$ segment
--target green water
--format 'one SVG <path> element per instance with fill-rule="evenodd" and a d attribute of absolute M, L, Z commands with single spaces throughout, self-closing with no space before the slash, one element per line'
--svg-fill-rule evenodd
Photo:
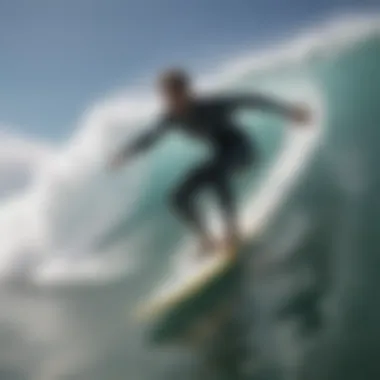
<path fill-rule="evenodd" d="M 296 379 L 289 357 L 293 351 L 301 355 L 298 359 L 298 380 L 342 379 L 375 379 L 379 377 L 378 357 L 380 336 L 380 313 L 378 269 L 380 265 L 379 203 L 380 183 L 378 151 L 380 116 L 380 40 L 372 38 L 347 49 L 323 56 L 313 55 L 299 63 L 293 63 L 265 72 L 253 71 L 237 78 L 228 90 L 260 90 L 273 92 L 288 99 L 310 100 L 310 94 L 319 93 L 324 109 L 324 133 L 313 159 L 264 235 L 260 244 L 252 253 L 267 255 L 283 254 L 286 260 L 253 286 L 247 273 L 247 291 L 253 293 L 243 308 L 250 326 L 245 335 L 260 352 L 256 374 L 248 373 L 247 379 L 274 380 Z M 182 173 L 206 154 L 201 147 L 191 147 L 178 136 L 173 136 L 162 144 L 146 161 L 148 171 L 133 214 L 99 238 L 99 250 L 127 241 L 140 232 L 145 248 L 133 253 L 137 263 L 132 272 L 112 282 L 94 287 L 86 286 L 57 290 L 50 288 L 22 292 L 4 289 L 0 293 L 5 300 L 11 299 L 18 316 L 26 314 L 38 324 L 40 316 L 49 317 L 49 339 L 31 334 L 27 341 L 20 340 L 26 348 L 25 364 L 15 363 L 7 372 L 21 375 L 31 373 L 38 379 L 40 366 L 60 375 L 63 380 L 180 379 L 199 379 L 199 362 L 185 352 L 153 345 L 146 339 L 146 326 L 131 317 L 137 302 L 141 300 L 169 274 L 177 244 L 186 232 L 170 213 L 166 204 L 167 193 L 180 179 Z M 252 171 L 245 183 L 236 183 L 241 197 L 251 194 L 265 177 L 265 173 L 282 146 L 285 123 L 272 116 L 248 112 L 237 116 L 261 149 L 261 168 Z M 315 335 L 306 339 L 298 327 L 316 310 L 320 311 L 321 322 Z M 309 295 L 289 318 L 278 319 L 278 310 L 292 304 L 300 293 Z M 310 285 L 297 280 L 307 268 L 315 281 Z M 5 331 L 1 337 L 7 342 L 18 337 L 17 332 Z M 283 334 L 294 331 L 284 344 Z M 28 306 L 21 313 L 17 301 Z"/>
<path fill-rule="evenodd" d="M 294 276 L 304 268 L 309 268 L 318 280 L 319 296 L 329 301 L 324 310 L 324 327 L 319 334 L 322 341 L 307 353 L 302 366 L 301 378 L 310 379 L 330 378 L 339 379 L 365 379 L 374 378 L 371 371 L 378 370 L 375 352 L 379 349 L 380 329 L 379 325 L 380 305 L 376 295 L 380 290 L 380 283 L 378 279 L 380 236 L 379 200 L 380 182 L 378 153 L 380 116 L 380 40 L 373 38 L 330 57 L 312 58 L 305 62 L 258 76 L 252 73 L 238 79 L 232 87 L 248 90 L 257 88 L 274 92 L 290 98 L 301 98 L 310 88 L 317 89 L 322 99 L 324 108 L 324 136 L 312 162 L 267 232 L 263 242 L 263 252 L 277 245 L 280 236 L 286 236 L 294 220 L 308 225 L 308 233 L 301 235 L 291 253 L 296 256 L 293 264 L 284 271 Z M 137 299 L 154 287 L 164 277 L 168 267 L 168 254 L 185 232 L 166 208 L 166 194 L 179 179 L 182 172 L 193 165 L 204 153 L 201 148 L 191 148 L 176 135 L 157 149 L 149 160 L 150 170 L 134 218 L 127 220 L 105 238 L 103 243 L 123 239 L 142 225 L 146 228 L 149 262 L 127 286 L 140 289 L 139 296 L 132 290 L 128 292 L 130 297 Z M 274 160 L 281 145 L 284 125 L 282 121 L 269 116 L 246 113 L 238 116 L 253 138 L 257 140 L 262 154 L 262 168 L 251 174 L 249 191 L 253 191 L 256 183 L 260 183 L 270 162 Z M 139 372 L 137 363 L 131 367 L 144 378 L 164 378 L 177 377 L 175 370 L 163 370 L 175 363 L 181 363 L 178 354 L 161 352 L 157 347 L 150 347 L 139 335 L 134 342 L 139 341 L 132 357 L 150 358 L 153 369 Z M 275 359 L 271 358 L 262 364 L 261 378 L 281 379 L 283 361 Z M 272 331 L 278 323 L 275 318 L 270 322 L 263 323 L 264 339 L 263 350 L 271 351 L 278 337 Z M 259 314 L 270 316 L 277 303 L 285 302 L 281 298 L 263 305 L 255 305 Z M 119 366 L 118 358 L 103 358 Z M 302 338 L 294 338 L 292 344 L 302 345 Z M 240 192 L 243 196 L 249 187 L 245 187 Z"/>

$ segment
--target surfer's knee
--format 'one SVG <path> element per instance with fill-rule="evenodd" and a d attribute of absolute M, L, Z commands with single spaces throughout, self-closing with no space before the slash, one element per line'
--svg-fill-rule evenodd
<path fill-rule="evenodd" d="M 175 213 L 184 216 L 189 216 L 189 214 L 192 214 L 192 210 L 194 207 L 194 203 L 195 191 L 188 189 L 186 187 L 175 190 L 171 195 L 169 202 L 172 209 Z"/>
<path fill-rule="evenodd" d="M 183 214 L 187 212 L 189 207 L 189 196 L 185 191 L 181 190 L 175 190 L 170 196 L 169 203 L 171 207 L 172 210 L 177 214 Z"/>
<path fill-rule="evenodd" d="M 201 166 L 193 170 L 186 178 L 179 187 L 177 187 L 171 195 L 169 201 L 171 206 L 174 211 L 187 219 L 193 219 L 194 217 L 196 205 L 195 205 L 197 197 L 204 187 L 209 184 L 208 172 L 208 165 L 201 165 Z"/>

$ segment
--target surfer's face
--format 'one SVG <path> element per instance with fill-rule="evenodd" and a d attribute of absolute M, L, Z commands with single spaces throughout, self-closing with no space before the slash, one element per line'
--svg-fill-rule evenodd
<path fill-rule="evenodd" d="M 187 111 L 191 98 L 191 93 L 187 86 L 179 86 L 168 84 L 163 84 L 160 89 L 166 106 L 170 112 L 181 115 Z"/>

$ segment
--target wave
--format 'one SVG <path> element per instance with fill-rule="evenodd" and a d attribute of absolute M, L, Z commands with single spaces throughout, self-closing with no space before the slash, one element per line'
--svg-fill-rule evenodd
<path fill-rule="evenodd" d="M 131 255 L 140 250 L 142 242 L 136 240 L 121 247 L 111 246 L 98 253 L 95 244 L 105 232 L 113 228 L 123 219 L 134 212 L 139 203 L 139 194 L 149 173 L 149 166 L 142 161 L 118 174 L 107 173 L 104 167 L 109 156 L 125 141 L 135 134 L 139 128 L 144 128 L 159 110 L 159 104 L 147 88 L 134 88 L 107 97 L 85 111 L 74 135 L 67 143 L 59 147 L 49 148 L 49 163 L 41 165 L 41 159 L 37 159 L 38 169 L 29 184 L 22 193 L 6 199 L 1 203 L 0 228 L 2 257 L 0 261 L 0 276 L 7 277 L 17 275 L 35 279 L 48 278 L 50 283 L 56 276 L 57 281 L 83 278 L 96 283 L 101 278 L 112 278 L 117 275 L 124 275 L 130 271 Z M 220 65 L 218 69 L 199 76 L 199 87 L 203 92 L 222 88 L 233 89 L 247 74 L 257 76 L 280 70 L 289 66 L 306 64 L 316 59 L 334 56 L 371 36 L 379 34 L 380 28 L 380 18 L 369 16 L 333 19 L 306 31 L 290 42 L 264 52 L 248 53 Z M 304 93 L 303 89 L 298 89 L 298 96 L 302 98 Z M 120 260 L 124 260 L 125 265 L 120 267 Z M 279 93 L 276 83 L 273 91 Z M 72 268 L 77 268 L 74 277 Z"/>

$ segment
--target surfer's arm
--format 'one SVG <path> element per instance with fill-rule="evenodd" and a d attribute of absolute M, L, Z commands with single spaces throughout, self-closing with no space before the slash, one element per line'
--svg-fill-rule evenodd
<path fill-rule="evenodd" d="M 130 144 L 125 147 L 122 152 L 125 158 L 128 158 L 136 155 L 148 150 L 159 141 L 164 134 L 166 130 L 165 125 L 160 125 L 157 126 L 138 137 Z"/>
<path fill-rule="evenodd" d="M 167 125 L 166 120 L 163 120 L 158 123 L 152 128 L 138 137 L 133 141 L 125 146 L 113 159 L 110 166 L 119 166 L 135 156 L 148 150 L 158 142 L 167 131 Z"/>
<path fill-rule="evenodd" d="M 266 96 L 259 94 L 250 94 L 248 95 L 239 95 L 228 99 L 229 106 L 233 108 L 251 108 L 259 110 L 276 114 L 291 120 L 298 122 L 307 122 L 309 114 L 307 108 L 301 105 L 288 103 Z"/>

